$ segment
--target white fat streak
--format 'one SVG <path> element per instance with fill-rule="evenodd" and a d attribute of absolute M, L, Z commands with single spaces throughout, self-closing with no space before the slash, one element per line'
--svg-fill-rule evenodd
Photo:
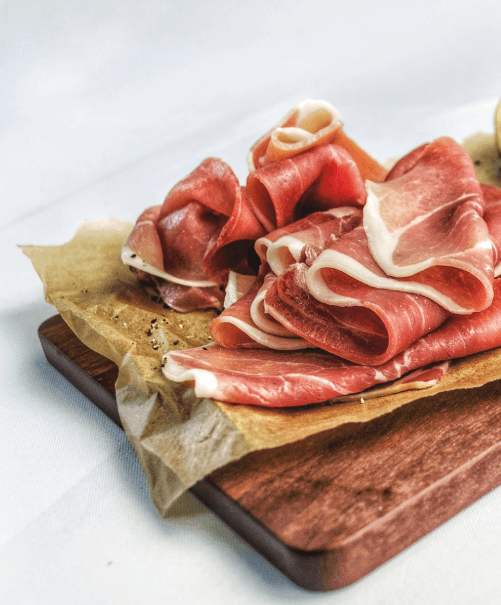
<path fill-rule="evenodd" d="M 341 387 L 339 383 L 329 379 L 313 375 L 309 375 L 306 382 L 304 374 L 295 374 L 287 374 L 287 378 L 292 380 L 297 379 L 302 383 L 311 385 L 315 383 L 321 386 L 321 387 L 325 386 L 332 390 L 334 387 L 340 395 L 344 395 L 350 393 L 351 389 L 345 387 Z"/>
<path fill-rule="evenodd" d="M 150 274 L 164 279 L 170 282 L 191 287 L 208 287 L 219 286 L 218 282 L 206 280 L 188 280 L 176 277 L 164 271 L 160 270 L 145 262 L 127 245 L 123 245 L 121 252 L 121 259 L 124 264 L 129 265 Z"/>
<path fill-rule="evenodd" d="M 312 347 L 310 344 L 303 339 L 298 337 L 283 337 L 270 334 L 248 324 L 242 320 L 232 317 L 220 317 L 220 323 L 228 323 L 233 325 L 239 329 L 256 342 L 272 349 L 281 350 L 297 350 Z"/>
<path fill-rule="evenodd" d="M 376 369 L 374 371 L 374 379 L 378 382 L 386 382 L 389 380 L 388 379 L 385 375 L 385 374 L 380 371 Z"/>
<path fill-rule="evenodd" d="M 257 277 L 250 275 L 240 274 L 230 270 L 228 277 L 228 282 L 225 291 L 225 297 L 223 305 L 224 310 L 233 304 L 249 291 Z"/>
<path fill-rule="evenodd" d="M 264 305 L 264 301 L 268 288 L 262 288 L 258 293 L 251 304 L 250 311 L 251 318 L 259 329 L 268 334 L 287 338 L 296 337 L 296 335 L 283 326 L 266 313 Z"/>
<path fill-rule="evenodd" d="M 289 265 L 299 261 L 303 249 L 305 245 L 301 240 L 291 235 L 287 235 L 280 238 L 269 246 L 267 252 L 267 260 L 271 268 L 276 275 L 281 275 Z"/>
<path fill-rule="evenodd" d="M 168 379 L 178 383 L 192 381 L 194 382 L 194 389 L 196 397 L 205 398 L 216 398 L 220 396 L 217 378 L 213 372 L 197 368 L 186 368 L 174 360 L 168 355 L 163 370 L 164 376 Z"/>
<path fill-rule="evenodd" d="M 389 277 L 383 277 L 374 274 L 363 265 L 351 257 L 334 250 L 326 250 L 321 253 L 307 273 L 306 281 L 308 288 L 313 296 L 322 302 L 343 306 L 352 306 L 361 305 L 359 300 L 339 295 L 332 291 L 325 283 L 321 274 L 321 269 L 330 268 L 338 270 L 370 286 L 377 288 L 422 295 L 427 297 L 451 312 L 458 314 L 470 314 L 471 310 L 458 305 L 454 300 L 440 292 L 431 286 L 416 282 L 395 280 Z"/>
<path fill-rule="evenodd" d="M 343 218 L 351 215 L 356 213 L 360 209 L 350 206 L 342 206 L 323 211 L 323 214 L 328 214 L 334 216 L 338 218 Z"/>
<path fill-rule="evenodd" d="M 363 222 L 371 254 L 386 274 L 398 277 L 407 277 L 435 265 L 433 258 L 409 265 L 396 265 L 393 261 L 393 255 L 399 243 L 400 237 L 404 232 L 421 223 L 445 207 L 457 205 L 462 202 L 475 198 L 475 194 L 465 194 L 454 200 L 435 208 L 429 212 L 418 217 L 402 227 L 391 232 L 387 228 L 380 211 L 380 199 L 372 187 L 376 188 L 380 185 L 366 180 L 367 198 L 363 213 Z"/>
<path fill-rule="evenodd" d="M 298 112 L 296 122 L 297 124 L 301 124 L 304 120 L 317 111 L 327 111 L 331 116 L 333 122 L 340 121 L 340 114 L 337 108 L 327 102 L 322 100 L 306 99 L 299 103 L 296 108 Z"/>
<path fill-rule="evenodd" d="M 282 140 L 280 135 L 286 135 L 287 139 L 290 139 L 289 143 L 294 143 L 299 142 L 308 138 L 312 136 L 310 132 L 299 127 L 277 127 L 274 132 L 274 136 Z"/>

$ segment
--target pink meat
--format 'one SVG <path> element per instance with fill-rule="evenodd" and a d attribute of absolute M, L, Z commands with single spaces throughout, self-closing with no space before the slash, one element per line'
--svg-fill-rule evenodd
<path fill-rule="evenodd" d="M 269 233 L 292 222 L 300 215 L 346 205 L 361 206 L 365 203 L 366 191 L 358 168 L 348 153 L 339 145 L 325 144 L 313 148 L 289 159 L 281 160 L 265 166 L 249 174 L 246 186 L 250 204 L 255 214 Z"/>
<path fill-rule="evenodd" d="M 265 349 L 244 349 L 237 352 L 214 345 L 169 353 L 164 370 L 166 377 L 177 382 L 188 382 L 193 384 L 197 397 L 207 397 L 228 402 L 273 407 L 299 406 L 324 402 L 339 396 L 363 391 L 369 387 L 399 378 L 408 372 L 434 363 L 461 357 L 501 346 L 501 283 L 497 279 L 494 286 L 494 297 L 491 306 L 482 312 L 460 316 L 452 316 L 439 328 L 419 340 L 398 356 L 377 367 L 354 364 L 323 351 L 315 350 L 284 352 Z"/>
<path fill-rule="evenodd" d="M 163 302 L 171 308 L 181 313 L 190 312 L 197 309 L 214 308 L 220 311 L 223 307 L 224 293 L 219 286 L 205 287 L 186 286 L 167 281 L 160 278 L 153 277 L 158 293 Z"/>
<path fill-rule="evenodd" d="M 244 273 L 249 272 L 247 256 L 256 238 L 265 233 L 249 207 L 246 196 L 231 168 L 219 159 L 209 158 L 170 191 L 163 204 L 149 209 L 141 215 L 125 245 L 128 249 L 124 259 L 140 269 L 154 274 L 175 285 L 162 285 L 163 298 L 169 306 L 187 311 L 208 306 L 222 307 L 222 300 L 217 288 L 225 282 L 230 269 Z"/>
<path fill-rule="evenodd" d="M 277 275 L 281 273 L 291 264 L 295 262 L 304 261 L 312 262 L 324 248 L 361 224 L 362 220 L 362 212 L 360 208 L 342 207 L 328 211 L 314 213 L 306 217 L 257 240 L 255 247 L 256 251 L 262 260 L 266 260 Z"/>
<path fill-rule="evenodd" d="M 211 336 L 216 343 L 226 348 L 244 348 L 267 347 L 282 350 L 293 350 L 310 347 L 309 343 L 297 337 L 272 318 L 264 313 L 261 304 L 256 304 L 260 299 L 264 299 L 265 294 L 276 279 L 275 275 L 268 271 L 269 267 L 263 263 L 258 277 L 249 291 L 212 321 L 210 325 Z"/>
<path fill-rule="evenodd" d="M 315 212 L 270 233 L 258 239 L 255 244 L 255 250 L 261 260 L 266 262 L 269 246 L 283 237 L 291 235 L 298 236 L 305 240 L 305 243 L 313 244 L 317 246 L 326 239 L 322 234 L 324 227 L 330 231 L 330 233 L 335 233 L 337 237 L 361 224 L 362 218 L 362 212 L 360 208 L 346 206 L 322 212 Z"/>
<path fill-rule="evenodd" d="M 296 264 L 283 273 L 267 293 L 265 306 L 268 313 L 294 333 L 320 348 L 343 358 L 359 364 L 378 366 L 403 351 L 416 340 L 441 325 L 449 315 L 443 308 L 422 296 L 395 291 L 388 291 L 370 287 L 354 280 L 345 274 L 328 269 L 324 277 L 326 286 L 340 297 L 349 299 L 352 304 L 343 306 L 321 302 L 307 286 L 307 275 L 309 270 L 306 264 Z M 354 240 L 358 232 L 363 232 L 363 227 L 351 232 Z M 369 257 L 365 263 L 374 262 Z"/>
<path fill-rule="evenodd" d="M 385 273 L 402 281 L 425 286 L 422 292 L 454 313 L 468 313 L 485 309 L 492 301 L 493 249 L 487 226 L 482 217 L 484 210 L 484 199 L 471 160 L 465 150 L 451 139 L 443 137 L 414 151 L 398 163 L 389 176 L 390 180 L 380 184 L 367 182 L 368 197 L 364 212 L 364 225 L 372 255 Z"/>

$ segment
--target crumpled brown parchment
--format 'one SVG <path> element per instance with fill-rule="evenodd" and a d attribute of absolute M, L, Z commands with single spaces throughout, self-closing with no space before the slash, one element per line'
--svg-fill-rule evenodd
<path fill-rule="evenodd" d="M 198 346 L 209 341 L 209 322 L 215 315 L 214 310 L 181 314 L 166 308 L 152 299 L 120 259 L 120 248 L 133 226 L 118 219 L 85 223 L 70 242 L 59 246 L 22 246 L 23 252 L 30 258 L 44 285 L 46 300 L 53 304 L 80 340 L 92 349 L 114 361 L 120 367 L 116 386 L 118 409 L 125 430 L 138 455 L 150 485 L 153 499 L 161 514 L 165 516 L 169 507 L 184 491 L 216 469 L 259 449 L 277 447 L 347 423 L 363 423 L 385 414 L 406 403 L 444 391 L 476 387 L 501 378 L 501 348 L 456 361 L 439 385 L 424 390 L 402 392 L 370 400 L 286 409 L 271 409 L 229 404 L 195 397 L 191 388 L 165 380 L 161 371 L 162 357 L 168 350 Z"/>

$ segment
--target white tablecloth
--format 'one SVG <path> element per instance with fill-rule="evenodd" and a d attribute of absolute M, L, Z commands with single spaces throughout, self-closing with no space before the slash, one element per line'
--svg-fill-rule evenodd
<path fill-rule="evenodd" d="M 0 308 L 1 371 L 0 552 L 0 603 L 35 604 L 285 603 L 392 604 L 498 603 L 501 586 L 501 488 L 495 490 L 355 585 L 336 592 L 315 594 L 296 587 L 188 496 L 178 507 L 178 518 L 163 521 L 152 505 L 143 473 L 123 433 L 47 363 L 36 336 L 39 324 L 55 312 L 44 300 L 40 280 L 15 244 L 58 244 L 68 240 L 83 221 L 114 216 L 133 221 L 146 206 L 160 203 L 170 187 L 208 156 L 222 156 L 243 181 L 246 174 L 245 156 L 250 145 L 297 102 L 307 97 L 329 100 L 341 110 L 348 134 L 376 158 L 395 157 L 436 136 L 449 135 L 459 140 L 476 131 L 493 132 L 492 114 L 501 92 L 501 6 L 498 1 L 419 2 L 268 2 L 261 0 L 239 5 L 229 0 L 175 2 L 116 0 L 1 1 L 2 108 L 0 122 L 2 294 Z"/>

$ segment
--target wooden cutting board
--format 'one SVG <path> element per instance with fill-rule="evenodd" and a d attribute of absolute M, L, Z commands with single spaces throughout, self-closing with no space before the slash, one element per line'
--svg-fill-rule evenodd
<path fill-rule="evenodd" d="M 359 579 L 407 547 L 501 483 L 501 380 L 476 389 L 460 390 L 421 399 L 366 424 L 350 424 L 280 448 L 253 453 L 215 472 L 192 488 L 191 492 L 237 533 L 295 583 L 309 590 L 327 590 L 345 586 Z M 90 350 L 78 340 L 60 317 L 56 316 L 40 325 L 39 336 L 48 361 L 116 423 L 121 426 L 117 410 L 114 385 L 118 370 L 112 362 Z"/>

